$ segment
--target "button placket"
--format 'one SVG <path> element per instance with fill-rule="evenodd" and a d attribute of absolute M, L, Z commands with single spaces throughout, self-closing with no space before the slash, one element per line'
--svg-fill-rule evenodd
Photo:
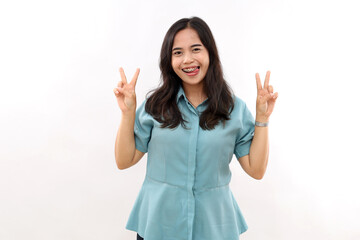
<path fill-rule="evenodd" d="M 194 188 L 195 182 L 196 160 L 196 152 L 198 140 L 199 126 L 199 117 L 197 113 L 196 112 L 196 116 L 191 116 L 192 120 L 193 119 L 192 123 L 193 123 L 191 127 L 192 129 L 189 141 L 188 170 L 188 180 L 187 184 L 188 200 L 188 240 L 192 240 L 194 222 L 195 214 L 195 203 Z M 191 110 L 194 111 L 194 109 Z"/>
<path fill-rule="evenodd" d="M 199 116 L 199 110 L 192 105 L 191 102 L 190 102 L 187 100 L 186 99 L 187 105 L 188 105 L 190 110 L 195 114 L 198 116 Z"/>

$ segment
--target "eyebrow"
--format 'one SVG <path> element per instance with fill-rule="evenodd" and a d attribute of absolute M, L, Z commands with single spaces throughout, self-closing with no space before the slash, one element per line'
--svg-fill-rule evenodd
<path fill-rule="evenodd" d="M 191 48 L 199 46 L 203 46 L 200 44 L 195 44 L 191 45 Z M 179 47 L 176 48 L 173 48 L 172 51 L 179 50 L 183 49 Z"/>

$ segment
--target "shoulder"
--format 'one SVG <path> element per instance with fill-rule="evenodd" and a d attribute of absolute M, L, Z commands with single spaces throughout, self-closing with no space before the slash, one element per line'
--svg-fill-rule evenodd
<path fill-rule="evenodd" d="M 148 99 L 145 99 L 141 101 L 137 108 L 136 113 L 136 117 L 138 118 L 145 119 L 149 118 L 147 119 L 152 119 L 152 117 L 146 110 L 146 104 Z"/>
<path fill-rule="evenodd" d="M 145 100 L 141 100 L 138 105 L 137 107 L 137 111 L 141 109 L 141 110 L 145 109 L 145 104 L 146 106 L 147 99 L 143 99 Z"/>
<path fill-rule="evenodd" d="M 241 99 L 241 98 L 234 95 L 234 108 L 231 114 L 231 118 L 235 120 L 241 121 L 245 121 L 247 120 L 252 121 L 253 119 L 253 115 L 249 108 L 248 107 L 245 101 Z"/>
<path fill-rule="evenodd" d="M 243 100 L 239 97 L 235 95 L 233 95 L 234 103 L 234 108 L 233 112 L 241 113 L 242 112 L 247 109 L 247 106 L 244 100 Z"/>

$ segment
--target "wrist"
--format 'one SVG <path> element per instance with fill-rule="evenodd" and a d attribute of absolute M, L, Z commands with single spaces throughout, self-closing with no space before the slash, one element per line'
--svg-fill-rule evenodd
<path fill-rule="evenodd" d="M 131 119 L 131 120 L 135 118 L 136 114 L 136 113 L 135 109 L 134 111 L 122 111 L 121 113 L 121 117 L 122 115 L 121 119 L 125 119 L 126 120 Z"/>
<path fill-rule="evenodd" d="M 258 122 L 262 123 L 266 123 L 269 122 L 269 117 L 256 115 L 255 121 Z"/>
<path fill-rule="evenodd" d="M 260 127 L 268 127 L 269 123 L 270 122 L 264 122 L 266 123 L 262 122 L 259 122 L 255 121 L 255 126 Z"/>

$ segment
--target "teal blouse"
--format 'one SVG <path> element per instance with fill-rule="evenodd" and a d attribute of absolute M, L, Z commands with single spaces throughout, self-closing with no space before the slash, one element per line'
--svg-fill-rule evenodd
<path fill-rule="evenodd" d="M 188 130 L 179 125 L 176 129 L 160 128 L 160 123 L 145 111 L 145 99 L 136 111 L 134 130 L 136 149 L 142 152 L 148 153 L 146 175 L 126 225 L 126 229 L 138 232 L 146 240 L 238 240 L 240 234 L 246 231 L 248 227 L 233 195 L 229 187 L 231 176 L 229 165 L 234 153 L 237 159 L 248 154 L 254 133 L 254 119 L 244 101 L 234 95 L 235 106 L 224 128 L 221 122 L 212 130 L 203 130 L 199 125 L 199 119 L 201 112 L 205 110 L 207 105 L 207 99 L 196 108 L 190 103 L 181 87 L 177 95 L 177 104 L 187 122 Z"/>

